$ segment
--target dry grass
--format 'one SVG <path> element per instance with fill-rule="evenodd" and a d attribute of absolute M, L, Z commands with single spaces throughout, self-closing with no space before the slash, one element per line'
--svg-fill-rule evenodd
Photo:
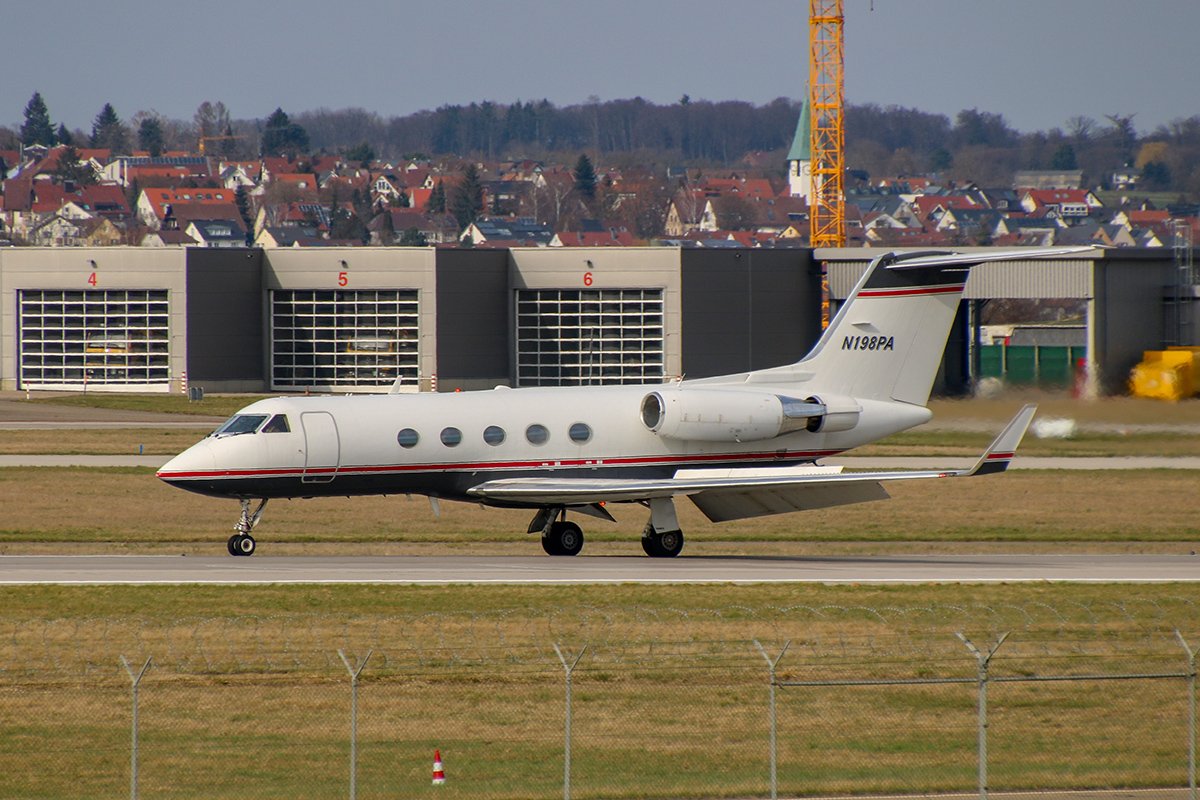
<path fill-rule="evenodd" d="M 890 501 L 713 525 L 688 503 L 679 503 L 681 522 L 691 544 L 708 545 L 706 552 L 735 552 L 754 543 L 787 543 L 786 553 L 810 552 L 809 546 L 851 543 L 884 548 L 919 542 L 928 549 L 965 543 L 1005 543 L 1022 549 L 1047 543 L 1172 551 L 1195 547 L 1200 539 L 1193 502 L 1196 478 L 1188 471 L 1021 471 L 971 480 L 910 482 L 889 486 Z M 0 553 L 36 552 L 46 542 L 56 550 L 72 543 L 72 552 L 162 551 L 219 554 L 238 513 L 237 503 L 182 492 L 158 481 L 148 469 L 37 468 L 0 470 L 0 506 L 6 510 L 0 529 Z M 481 508 L 470 504 L 444 502 L 437 518 L 424 498 L 365 497 L 272 501 L 256 534 L 263 546 L 291 552 L 334 545 L 339 552 L 413 552 L 400 546 L 439 546 L 443 552 L 466 548 L 518 546 L 535 553 L 539 545 L 525 532 L 531 512 Z M 640 553 L 638 538 L 646 513 L 640 506 L 611 506 L 619 525 L 586 519 L 585 527 L 590 543 L 613 543 L 610 552 Z"/>

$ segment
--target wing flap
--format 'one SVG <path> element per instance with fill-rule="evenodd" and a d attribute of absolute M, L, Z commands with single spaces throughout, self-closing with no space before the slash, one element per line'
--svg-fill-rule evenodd
<path fill-rule="evenodd" d="M 720 522 L 886 499 L 890 496 L 877 480 L 853 483 L 782 486 L 737 492 L 727 491 L 708 491 L 689 495 L 692 501 L 711 522 Z"/>

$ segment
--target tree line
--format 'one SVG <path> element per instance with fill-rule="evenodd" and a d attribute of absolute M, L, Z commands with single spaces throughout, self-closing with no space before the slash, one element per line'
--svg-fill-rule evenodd
<path fill-rule="evenodd" d="M 0 145 L 66 143 L 123 150 L 133 146 L 155 153 L 170 150 L 195 151 L 203 138 L 208 154 L 242 158 L 293 152 L 346 153 L 355 159 L 457 156 L 487 160 L 527 158 L 569 164 L 579 152 L 588 152 L 605 164 L 739 168 L 747 153 L 762 152 L 774 156 L 763 161 L 782 173 L 783 157 L 792 141 L 800 109 L 799 102 L 781 97 L 762 106 L 740 101 L 693 100 L 686 95 L 673 104 L 654 104 L 639 97 L 559 106 L 546 100 L 450 105 L 392 118 L 360 108 L 307 110 L 289 115 L 279 108 L 262 119 L 235 119 L 222 102 L 204 101 L 191 121 L 172 120 L 152 112 L 139 111 L 126 123 L 107 102 L 96 116 L 90 134 L 54 125 L 42 96 L 36 92 L 25 109 L 25 121 L 19 130 L 0 129 Z M 1113 173 L 1126 168 L 1141 171 L 1145 189 L 1178 192 L 1200 198 L 1200 115 L 1177 119 L 1148 133 L 1137 132 L 1134 115 L 1113 113 L 1100 120 L 1078 115 L 1047 131 L 1018 132 L 999 114 L 967 108 L 953 118 L 906 107 L 849 104 L 845 113 L 847 167 L 875 176 L 937 173 L 948 179 L 971 180 L 985 186 L 1010 186 L 1015 171 L 1033 169 L 1082 170 L 1088 186 L 1106 186 Z"/>

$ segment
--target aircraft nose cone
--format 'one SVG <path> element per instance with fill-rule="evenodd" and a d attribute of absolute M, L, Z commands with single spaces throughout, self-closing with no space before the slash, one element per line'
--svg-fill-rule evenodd
<path fill-rule="evenodd" d="M 212 472 L 215 468 L 215 458 L 210 443 L 203 440 L 171 459 L 158 470 L 157 477 L 169 483 L 176 480 L 198 477 L 200 473 Z"/>

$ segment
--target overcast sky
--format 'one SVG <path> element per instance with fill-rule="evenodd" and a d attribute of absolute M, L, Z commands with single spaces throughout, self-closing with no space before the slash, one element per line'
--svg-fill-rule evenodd
<path fill-rule="evenodd" d="M 801 0 L 610 0 L 451 0 L 414 2 L 209 0 L 199 3 L 129 0 L 63 3 L 15 13 L 16 0 L 0 0 L 4 21 L 0 39 L 0 124 L 19 126 L 32 92 L 41 91 L 54 122 L 88 131 L 101 105 L 110 101 L 125 121 L 141 109 L 188 121 L 202 100 L 223 101 L 235 118 L 264 118 L 279 105 L 290 114 L 317 108 L 363 107 L 386 117 L 457 103 L 548 99 L 559 105 L 639 96 L 664 104 L 688 94 L 694 99 L 765 101 L 803 96 L 807 77 L 807 4 Z M 1049 129 L 1077 115 L 1135 114 L 1134 125 L 1143 132 L 1176 118 L 1200 114 L 1200 3 L 1195 0 L 990 0 L 845 0 L 846 101 L 908 106 L 952 117 L 965 107 L 1000 113 L 1019 131 Z"/>

